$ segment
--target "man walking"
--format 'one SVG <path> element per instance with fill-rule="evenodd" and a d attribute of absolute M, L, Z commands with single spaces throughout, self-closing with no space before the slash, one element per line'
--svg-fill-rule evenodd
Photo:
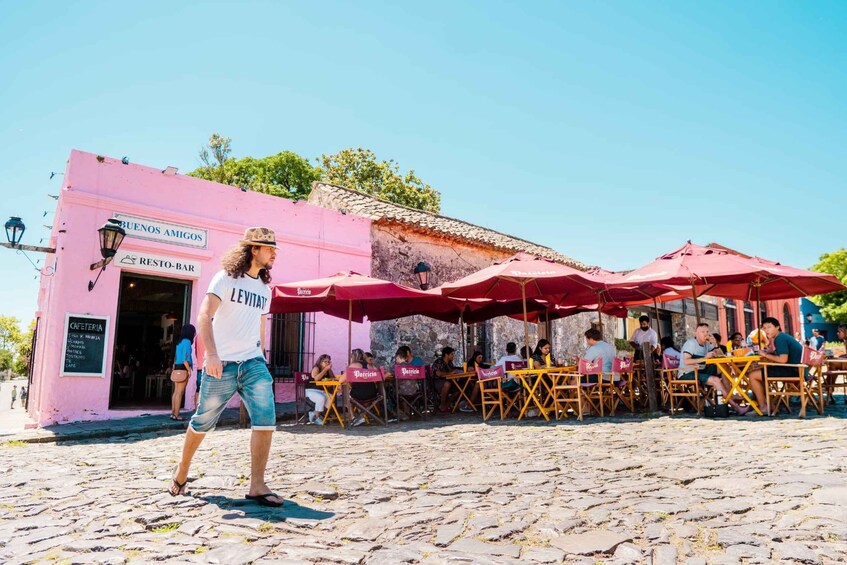
<path fill-rule="evenodd" d="M 15 402 L 17 398 L 17 385 L 13 385 L 13 387 L 11 393 L 11 408 L 14 409 L 15 407 Z"/>
<path fill-rule="evenodd" d="M 270 228 L 254 227 L 246 230 L 243 239 L 222 258 L 223 269 L 214 276 L 199 311 L 198 332 L 205 351 L 205 360 L 198 406 L 188 425 L 181 458 L 175 472 L 169 492 L 172 496 L 184 494 L 191 461 L 206 434 L 214 428 L 227 403 L 235 393 L 239 394 L 251 417 L 251 471 L 249 491 L 245 497 L 264 506 L 276 507 L 283 505 L 283 499 L 268 488 L 264 476 L 276 421 L 272 382 L 263 354 L 263 343 L 265 332 L 265 316 L 270 311 L 270 272 L 276 256 L 275 234 Z"/>

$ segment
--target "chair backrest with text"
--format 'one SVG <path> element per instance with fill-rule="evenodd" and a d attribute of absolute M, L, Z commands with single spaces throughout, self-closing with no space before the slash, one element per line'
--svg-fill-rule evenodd
<path fill-rule="evenodd" d="M 603 358 L 601 357 L 595 360 L 589 360 L 582 358 L 579 359 L 578 364 L 578 372 L 583 375 L 597 375 L 602 373 Z"/>
<path fill-rule="evenodd" d="M 678 356 L 674 355 L 663 354 L 662 359 L 662 369 L 669 370 L 679 369 L 680 360 Z"/>
<path fill-rule="evenodd" d="M 505 376 L 505 372 L 502 366 L 498 365 L 487 369 L 479 367 L 478 366 L 476 370 L 479 381 L 486 381 L 496 379 L 501 379 Z"/>
<path fill-rule="evenodd" d="M 613 361 L 613 373 L 620 374 L 624 374 L 633 372 L 634 362 L 633 358 L 626 357 L 622 358 L 615 357 Z"/>
<path fill-rule="evenodd" d="M 507 361 L 503 364 L 505 365 L 505 370 L 508 371 L 527 369 L 527 365 L 526 361 Z"/>
<path fill-rule="evenodd" d="M 394 375 L 397 380 L 422 380 L 426 378 L 426 368 L 423 366 L 417 366 L 402 364 L 395 365 Z"/>
<path fill-rule="evenodd" d="M 378 368 L 378 369 L 348 367 L 345 373 L 347 382 L 350 383 L 368 383 L 383 382 L 383 377 L 382 370 Z"/>
<path fill-rule="evenodd" d="M 826 359 L 826 353 L 822 350 L 816 350 L 809 347 L 804 347 L 803 352 L 802 363 L 810 367 L 821 367 Z"/>

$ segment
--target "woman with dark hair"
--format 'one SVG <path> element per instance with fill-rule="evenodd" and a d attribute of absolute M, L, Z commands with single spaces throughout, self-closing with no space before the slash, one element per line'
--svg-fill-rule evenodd
<path fill-rule="evenodd" d="M 546 359 L 551 353 L 552 348 L 550 342 L 545 339 L 540 339 L 532 355 L 533 363 L 538 367 L 545 367 L 547 363 Z"/>
<path fill-rule="evenodd" d="M 323 420 L 324 412 L 327 406 L 328 398 L 326 394 L 315 382 L 322 380 L 334 380 L 335 376 L 332 370 L 332 364 L 331 357 L 327 354 L 322 354 L 318 358 L 311 370 L 311 381 L 305 385 L 305 396 L 315 405 L 315 410 L 308 413 L 308 418 L 311 423 L 323 425 Z"/>
<path fill-rule="evenodd" d="M 196 336 L 196 328 L 191 324 L 185 324 L 182 329 L 181 334 L 181 339 L 176 348 L 174 363 L 172 370 L 184 370 L 188 372 L 189 377 L 179 382 L 173 381 L 173 391 L 171 401 L 172 413 L 170 417 L 173 420 L 185 420 L 179 415 L 186 386 L 194 367 L 193 348 L 193 342 Z M 199 392 L 200 379 L 198 374 L 197 383 L 197 389 Z"/>
<path fill-rule="evenodd" d="M 482 352 L 478 351 L 474 351 L 468 360 L 467 365 L 467 371 L 474 371 L 478 367 L 486 369 L 491 366 L 483 362 L 483 356 Z"/>

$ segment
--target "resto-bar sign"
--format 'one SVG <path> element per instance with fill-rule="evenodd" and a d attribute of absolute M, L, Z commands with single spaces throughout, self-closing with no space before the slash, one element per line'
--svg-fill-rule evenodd
<path fill-rule="evenodd" d="M 129 237 L 153 241 L 169 243 L 203 249 L 207 248 L 208 230 L 160 221 L 148 218 L 116 213 L 115 218 L 119 220 Z"/>
<path fill-rule="evenodd" d="M 114 264 L 122 268 L 172 275 L 179 275 L 185 277 L 196 278 L 200 276 L 201 262 L 181 258 L 130 251 L 118 251 L 114 259 Z"/>

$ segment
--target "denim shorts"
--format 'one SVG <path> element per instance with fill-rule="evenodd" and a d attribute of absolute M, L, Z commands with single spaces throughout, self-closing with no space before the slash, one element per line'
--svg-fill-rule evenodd
<path fill-rule="evenodd" d="M 273 390 L 273 380 L 262 356 L 242 362 L 223 362 L 222 378 L 215 378 L 203 373 L 201 383 L 200 395 L 197 408 L 189 423 L 192 430 L 198 433 L 205 433 L 213 429 L 230 399 L 237 392 L 242 399 L 251 419 L 252 430 L 276 430 L 276 417 Z"/>

